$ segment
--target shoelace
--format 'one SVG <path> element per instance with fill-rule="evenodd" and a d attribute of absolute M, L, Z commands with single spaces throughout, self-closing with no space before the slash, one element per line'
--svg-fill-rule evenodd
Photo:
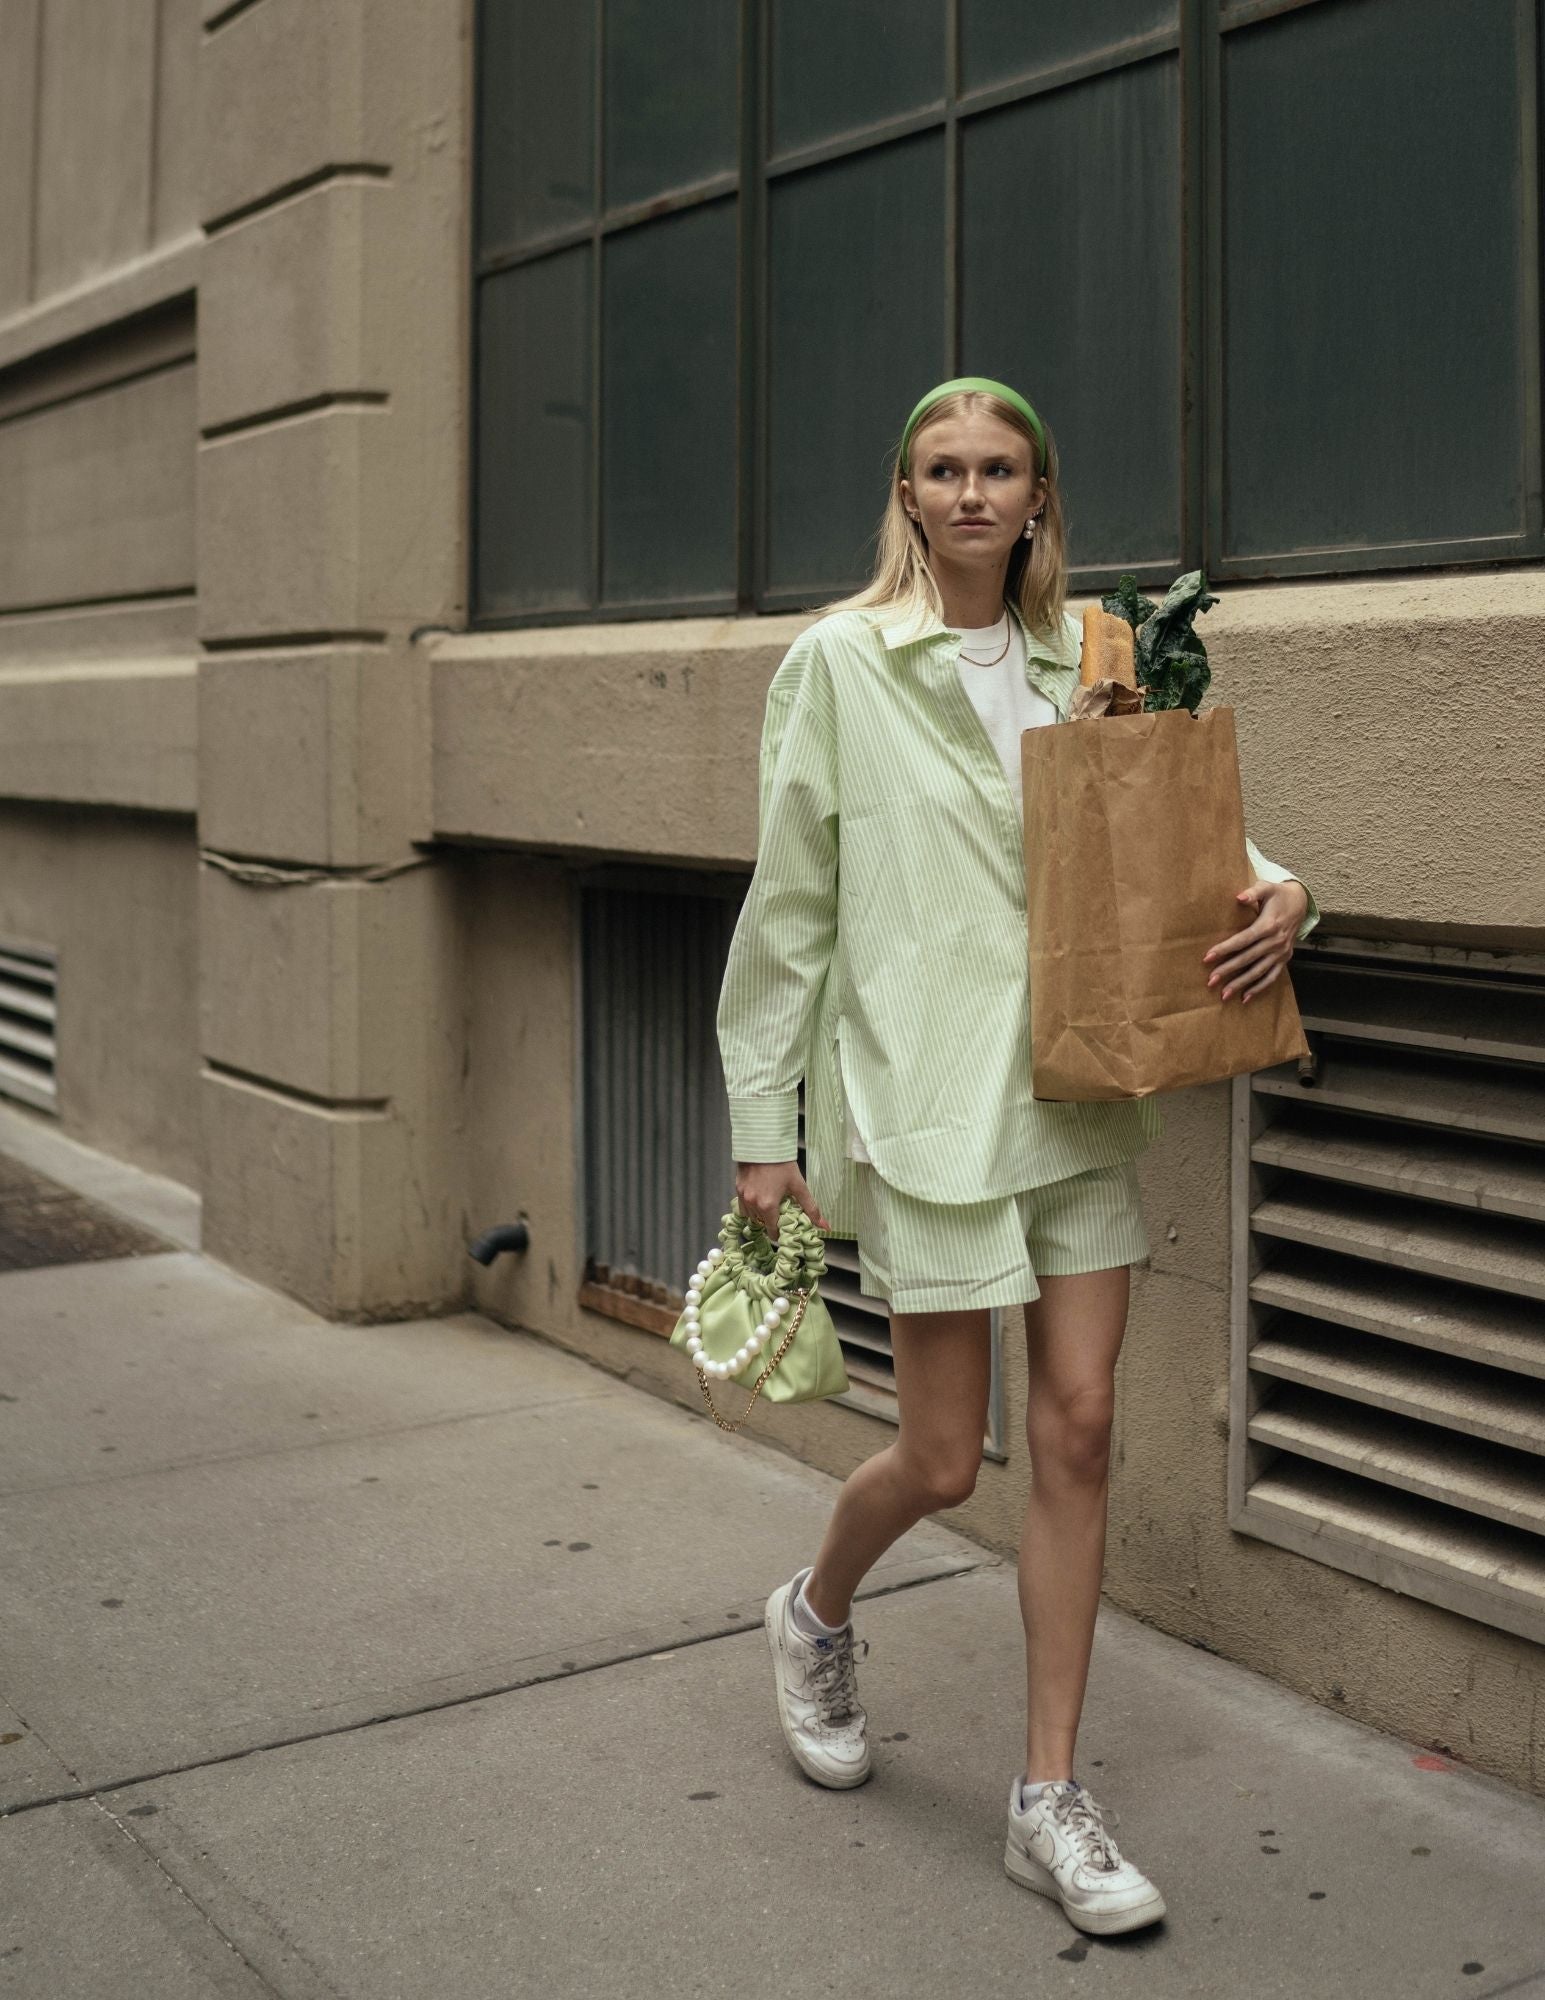
<path fill-rule="evenodd" d="M 1105 1810 L 1080 1788 L 1078 1791 L 1056 1795 L 1052 1801 L 1052 1811 L 1066 1832 L 1079 1846 L 1085 1858 L 1104 1871 L 1113 1872 L 1120 1867 L 1122 1859 L 1109 1829 L 1104 1823 Z"/>
<path fill-rule="evenodd" d="M 868 1639 L 856 1640 L 848 1633 L 834 1642 L 830 1651 L 821 1651 L 808 1667 L 807 1678 L 814 1695 L 821 1721 L 829 1727 L 849 1719 L 857 1706 L 856 1675 L 856 1651 L 858 1657 L 867 1657 L 869 1645 Z"/>

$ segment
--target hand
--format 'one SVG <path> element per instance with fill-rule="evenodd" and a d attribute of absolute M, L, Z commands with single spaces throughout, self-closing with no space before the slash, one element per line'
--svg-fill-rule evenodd
<path fill-rule="evenodd" d="M 822 1231 L 831 1228 L 819 1210 L 796 1161 L 778 1163 L 736 1163 L 736 1195 L 741 1213 L 762 1223 L 772 1243 L 778 1243 L 777 1231 L 783 1195 L 791 1195 Z"/>
<path fill-rule="evenodd" d="M 1240 990 L 1243 1004 L 1270 985 L 1293 956 L 1296 934 L 1308 907 L 1308 891 L 1295 878 L 1282 882 L 1257 882 L 1238 893 L 1238 901 L 1249 906 L 1250 915 L 1245 921 L 1245 928 L 1209 948 L 1202 963 L 1212 968 L 1206 981 L 1210 988 L 1221 985 L 1220 999 Z"/>

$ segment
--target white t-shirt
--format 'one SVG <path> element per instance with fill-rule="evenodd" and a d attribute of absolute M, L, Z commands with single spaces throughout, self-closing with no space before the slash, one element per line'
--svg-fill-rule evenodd
<path fill-rule="evenodd" d="M 966 692 L 981 719 L 1002 764 L 1021 816 L 1023 812 L 1022 768 L 1020 738 L 1025 729 L 1055 722 L 1057 710 L 1028 680 L 1025 647 L 1020 624 L 1007 613 L 1010 643 L 1004 657 L 989 667 L 959 658 L 956 665 Z M 961 628 L 962 651 L 989 658 L 1003 646 L 1004 626 L 1002 618 L 991 628 Z M 854 1125 L 850 1109 L 846 1111 L 847 1157 L 866 1162 L 870 1158 Z"/>

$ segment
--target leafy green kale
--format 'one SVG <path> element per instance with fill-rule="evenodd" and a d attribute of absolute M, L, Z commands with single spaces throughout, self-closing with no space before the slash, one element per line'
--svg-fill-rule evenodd
<path fill-rule="evenodd" d="M 1173 583 L 1160 606 L 1139 595 L 1133 576 L 1121 576 L 1115 593 L 1102 599 L 1103 610 L 1126 619 L 1134 628 L 1136 680 L 1145 691 L 1144 708 L 1149 711 L 1185 707 L 1194 715 L 1212 679 L 1205 648 L 1194 628 L 1194 620 L 1219 600 L 1206 589 L 1203 571 L 1186 572 Z"/>
<path fill-rule="evenodd" d="M 1157 608 L 1151 600 L 1139 594 L 1134 576 L 1125 574 L 1120 577 L 1116 592 L 1102 599 L 1102 609 L 1110 614 L 1122 617 L 1136 630 Z"/>

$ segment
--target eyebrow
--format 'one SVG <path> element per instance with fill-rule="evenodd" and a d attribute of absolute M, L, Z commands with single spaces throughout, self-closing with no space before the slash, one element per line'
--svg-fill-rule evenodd
<path fill-rule="evenodd" d="M 1000 462 L 1012 463 L 1017 455 L 1013 449 L 997 451 L 984 455 L 985 462 Z M 924 453 L 925 460 L 931 461 L 941 459 L 956 463 L 962 462 L 959 455 L 943 450 L 932 450 Z"/>

